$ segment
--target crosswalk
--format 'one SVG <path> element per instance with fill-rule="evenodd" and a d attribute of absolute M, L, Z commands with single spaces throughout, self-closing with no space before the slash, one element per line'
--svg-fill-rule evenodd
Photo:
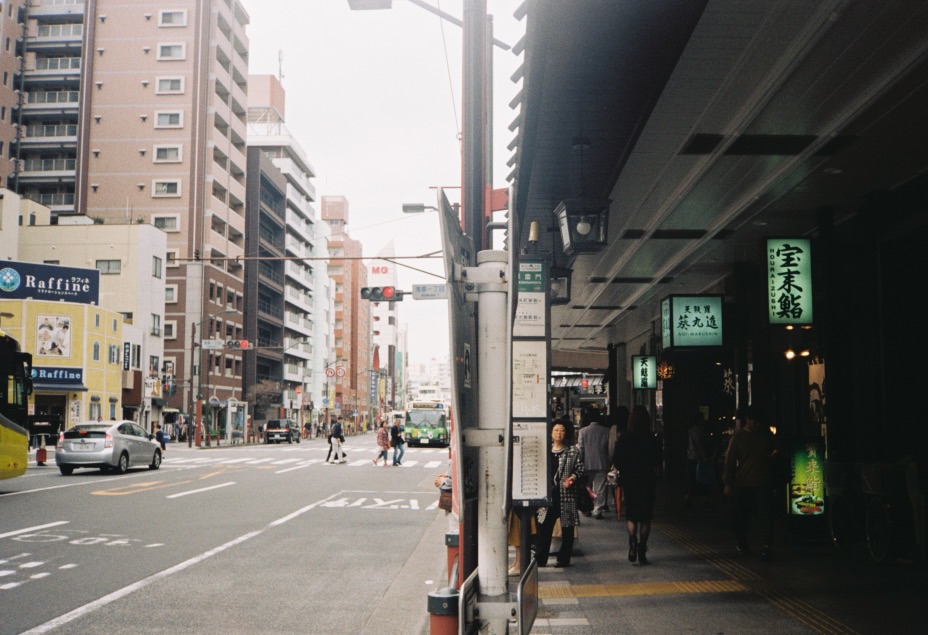
<path fill-rule="evenodd" d="M 326 446 L 317 448 L 275 448 L 275 455 L 282 453 L 298 453 L 302 456 L 273 457 L 261 456 L 265 451 L 241 455 L 248 450 L 236 449 L 235 456 L 216 452 L 190 452 L 166 453 L 162 467 L 198 467 L 216 465 L 236 465 L 282 467 L 287 468 L 306 467 L 316 465 L 335 466 L 324 461 L 329 448 Z M 407 450 L 399 469 L 421 468 L 433 471 L 448 467 L 447 449 L 432 448 L 428 449 Z M 375 467 L 372 463 L 375 452 L 363 452 L 364 458 L 352 457 L 349 452 L 347 462 L 337 467 L 383 469 L 382 463 Z M 362 455 L 359 450 L 353 454 Z"/>

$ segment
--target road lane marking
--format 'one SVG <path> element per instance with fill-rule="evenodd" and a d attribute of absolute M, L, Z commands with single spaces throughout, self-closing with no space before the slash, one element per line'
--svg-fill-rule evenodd
<path fill-rule="evenodd" d="M 171 499 L 177 498 L 193 494 L 200 493 L 224 487 L 235 484 L 235 482 L 228 482 L 216 485 L 204 488 L 197 489 L 170 495 L 165 498 Z"/>
<path fill-rule="evenodd" d="M 105 496 L 121 496 L 139 493 L 191 483 L 193 481 L 188 480 L 177 482 L 168 482 L 162 481 L 135 483 L 121 487 L 104 490 L 99 490 L 91 492 L 92 495 Z"/>
<path fill-rule="evenodd" d="M 0 535 L 0 539 L 8 537 L 36 531 L 69 523 L 71 521 L 59 521 L 51 523 L 12 531 Z"/>

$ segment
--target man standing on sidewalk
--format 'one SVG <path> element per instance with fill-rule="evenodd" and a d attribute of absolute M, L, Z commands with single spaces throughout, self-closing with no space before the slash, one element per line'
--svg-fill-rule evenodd
<path fill-rule="evenodd" d="M 734 494 L 734 526 L 737 542 L 737 552 L 744 554 L 750 553 L 748 542 L 748 531 L 751 520 L 756 515 L 759 523 L 762 541 L 761 558 L 768 559 L 772 554 L 773 522 L 773 485 L 772 464 L 778 453 L 771 433 L 763 423 L 760 414 L 753 405 L 745 411 L 745 420 L 743 428 L 734 434 L 730 442 L 724 466 L 724 491 L 726 498 Z"/>
<path fill-rule="evenodd" d="M 606 504 L 606 480 L 611 461 L 608 451 L 610 428 L 603 422 L 596 420 L 580 430 L 578 445 L 581 453 L 588 482 L 596 496 L 592 513 L 594 519 L 604 519 L 603 510 Z"/>

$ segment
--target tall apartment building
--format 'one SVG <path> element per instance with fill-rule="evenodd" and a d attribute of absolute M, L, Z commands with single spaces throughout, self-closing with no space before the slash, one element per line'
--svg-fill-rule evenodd
<path fill-rule="evenodd" d="M 203 350 L 196 346 L 201 339 L 241 339 L 243 305 L 247 91 L 248 63 L 247 14 L 238 0 L 178 0 L 167 6 L 161 2 L 106 0 L 32 0 L 18 5 L 26 36 L 15 46 L 21 65 L 14 116 L 19 124 L 10 152 L 18 169 L 10 178 L 14 190 L 51 208 L 55 215 L 84 214 L 98 221 L 152 223 L 168 233 L 164 358 L 176 371 L 180 389 L 170 405 L 189 412 L 198 394 L 218 405 L 231 397 L 241 399 L 242 353 L 230 350 Z"/>
<path fill-rule="evenodd" d="M 360 301 L 360 288 L 367 285 L 367 271 L 362 261 L 363 249 L 360 242 L 351 238 L 347 232 L 349 216 L 348 201 L 344 196 L 321 196 L 321 217 L 330 226 L 329 252 L 330 256 L 329 275 L 334 284 L 334 312 L 335 326 L 334 337 L 335 361 L 346 370 L 343 377 L 336 377 L 330 389 L 330 398 L 336 412 L 344 415 L 358 424 L 372 420 L 370 390 L 372 367 L 371 344 L 371 323 L 369 301 Z"/>
<path fill-rule="evenodd" d="M 309 418 L 322 404 L 322 388 L 326 365 L 330 363 L 332 344 L 329 336 L 327 254 L 328 225 L 319 222 L 315 208 L 316 192 L 313 182 L 315 171 L 300 145 L 286 127 L 285 90 L 274 75 L 259 75 L 249 77 L 248 143 L 249 153 L 258 152 L 275 166 L 283 180 L 283 203 L 278 213 L 261 219 L 258 239 L 273 237 L 280 252 L 279 260 L 269 256 L 275 251 L 273 247 L 255 249 L 251 247 L 254 236 L 249 232 L 246 242 L 248 253 L 263 257 L 256 269 L 258 284 L 269 286 L 256 305 L 259 320 L 265 320 L 260 311 L 271 304 L 268 294 L 274 285 L 278 285 L 282 301 L 279 327 L 270 321 L 259 324 L 258 341 L 271 341 L 279 348 L 280 364 L 276 369 L 266 364 L 261 365 L 257 378 L 270 374 L 281 386 L 281 407 L 287 411 L 287 416 Z M 262 190 L 259 203 L 263 204 L 272 198 Z M 249 189 L 254 185 L 249 158 Z M 253 269 L 246 268 L 247 288 L 251 289 L 249 272 Z M 249 328 L 251 324 L 249 300 L 246 313 Z M 255 355 L 260 358 L 263 350 L 259 347 Z M 249 383 L 249 375 L 246 371 L 246 390 Z"/>
<path fill-rule="evenodd" d="M 397 386 L 403 382 L 397 382 L 397 377 L 402 375 L 398 343 L 399 308 L 401 304 L 397 302 L 369 302 L 372 322 L 372 339 L 374 355 L 381 379 L 377 387 L 377 401 L 374 406 L 378 416 L 387 416 L 391 410 L 400 409 L 400 405 L 406 401 L 402 397 L 402 388 L 398 391 Z M 395 261 L 390 259 L 396 255 L 392 239 L 368 265 L 368 286 L 395 286 L 399 283 Z"/>

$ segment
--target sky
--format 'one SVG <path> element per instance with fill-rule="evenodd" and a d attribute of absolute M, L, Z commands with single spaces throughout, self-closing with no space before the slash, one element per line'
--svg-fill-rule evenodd
<path fill-rule="evenodd" d="M 351 11 L 347 0 L 241 0 L 251 19 L 247 31 L 250 42 L 249 73 L 281 75 L 286 95 L 286 127 L 299 142 L 316 173 L 317 215 L 322 195 L 345 196 L 349 204 L 348 234 L 363 244 L 365 256 L 375 256 L 392 240 L 396 256 L 421 256 L 442 250 L 438 217 L 433 211 L 418 215 L 402 214 L 402 203 L 436 204 L 435 187 L 450 187 L 449 197 L 459 197 L 461 178 L 462 79 L 462 28 L 407 0 L 393 0 L 390 10 Z M 508 106 L 520 87 L 510 79 L 522 61 L 510 51 L 494 46 L 493 91 L 493 187 L 506 187 L 511 151 L 506 148 L 515 136 L 508 127 L 518 114 Z M 414 300 L 408 295 L 399 307 L 399 320 L 407 324 L 410 364 L 418 364 L 449 353 L 446 300 Z M 523 0 L 487 0 L 496 38 L 511 46 L 521 40 L 525 24 L 512 16 Z M 411 292 L 413 284 L 434 284 L 444 282 L 443 261 L 439 258 L 399 261 L 414 268 L 398 267 L 399 288 Z M 463 20 L 463 0 L 425 0 L 447 14 Z"/>

